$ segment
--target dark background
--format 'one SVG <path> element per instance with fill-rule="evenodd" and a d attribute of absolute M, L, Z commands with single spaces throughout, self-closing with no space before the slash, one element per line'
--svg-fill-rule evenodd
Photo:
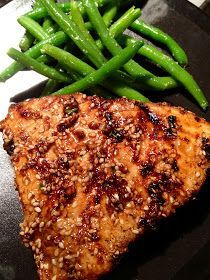
<path fill-rule="evenodd" d="M 210 197 L 209 180 L 203 188 L 198 198 L 179 210 L 177 214 L 160 225 L 158 230 L 149 233 L 136 243 L 130 247 L 130 252 L 121 261 L 121 262 L 111 274 L 104 279 L 108 280 L 112 279 L 131 280 L 184 280 L 188 279 L 195 280 L 210 280 Z M 210 103 L 210 68 L 209 64 L 210 52 L 210 19 L 198 9 L 186 1 L 182 0 L 149 0 L 143 10 L 143 16 L 147 22 L 151 22 L 160 27 L 174 37 L 184 48 L 187 52 L 190 64 L 187 68 L 195 77 L 207 96 Z M 22 245 L 18 236 L 19 229 L 18 225 L 22 218 L 21 211 L 16 193 L 12 186 L 4 185 L 5 194 L 0 204 L 0 280 L 33 280 L 37 279 L 36 270 L 31 252 Z M 166 100 L 176 105 L 181 105 L 208 119 L 210 118 L 209 110 L 203 113 L 199 108 L 184 90 L 176 89 L 174 92 L 161 96 L 161 100 Z M 158 99 L 153 92 L 152 99 L 158 101 Z M 0 0 L 0 5 L 7 2 Z M 40 90 L 36 87 L 33 92 Z"/>

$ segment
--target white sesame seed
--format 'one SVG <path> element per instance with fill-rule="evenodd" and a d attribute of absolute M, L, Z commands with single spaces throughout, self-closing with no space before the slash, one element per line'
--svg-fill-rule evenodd
<path fill-rule="evenodd" d="M 174 201 L 174 199 L 171 195 L 170 197 L 170 203 L 173 203 Z"/>
<path fill-rule="evenodd" d="M 42 221 L 39 225 L 40 228 L 44 227 L 45 223 Z"/>
<path fill-rule="evenodd" d="M 54 252 L 54 256 L 57 257 L 59 254 L 59 249 L 57 247 Z"/>
<path fill-rule="evenodd" d="M 34 228 L 38 225 L 37 224 L 35 221 L 34 223 L 32 223 L 31 227 Z"/>
<path fill-rule="evenodd" d="M 94 251 L 94 255 L 97 255 L 98 253 L 98 248 L 95 248 Z"/>
<path fill-rule="evenodd" d="M 201 175 L 200 172 L 196 172 L 196 176 L 198 179 Z"/>
<path fill-rule="evenodd" d="M 145 205 L 143 209 L 146 211 L 150 210 L 149 209 L 149 208 L 146 204 L 146 207 Z"/>
<path fill-rule="evenodd" d="M 63 262 L 63 257 L 60 257 L 58 260 L 59 263 Z"/>
<path fill-rule="evenodd" d="M 25 229 L 25 233 L 27 233 L 29 231 L 29 227 L 26 227 Z"/>
<path fill-rule="evenodd" d="M 124 220 L 122 219 L 119 220 L 121 225 L 125 224 L 124 223 Z"/>
<path fill-rule="evenodd" d="M 52 259 L 52 264 L 56 266 L 56 259 Z"/>
<path fill-rule="evenodd" d="M 41 179 L 40 175 L 38 174 L 37 173 L 35 177 L 38 179 Z"/>
<path fill-rule="evenodd" d="M 50 264 L 47 263 L 43 264 L 43 268 L 46 269 L 50 268 L 49 267 L 49 265 Z"/>
<path fill-rule="evenodd" d="M 72 259 L 72 256 L 70 255 L 66 255 L 64 258 L 68 260 Z"/>
<path fill-rule="evenodd" d="M 60 247 L 58 248 L 64 249 L 64 243 L 63 242 L 59 242 L 58 246 Z"/>
<path fill-rule="evenodd" d="M 52 280 L 56 280 L 57 278 L 57 276 L 55 274 L 52 278 Z"/>
<path fill-rule="evenodd" d="M 116 192 L 113 196 L 116 200 L 119 200 L 119 196 Z"/>
<path fill-rule="evenodd" d="M 35 252 L 37 253 L 35 254 L 39 254 L 39 248 L 36 248 Z"/>
<path fill-rule="evenodd" d="M 132 232 L 135 234 L 139 234 L 139 230 L 135 229 L 132 229 Z"/>
<path fill-rule="evenodd" d="M 38 213 L 42 212 L 40 211 L 42 210 L 38 207 L 35 207 L 34 210 Z"/>
<path fill-rule="evenodd" d="M 35 207 L 39 206 L 39 202 L 36 201 L 31 204 Z"/>
<path fill-rule="evenodd" d="M 51 238 L 51 235 L 48 235 L 47 238 L 48 242 Z"/>
<path fill-rule="evenodd" d="M 53 223 L 52 222 L 51 220 L 47 222 L 46 226 L 49 227 L 51 227 L 49 226 Z"/>
<path fill-rule="evenodd" d="M 30 191 L 28 194 L 28 199 L 30 200 L 33 195 Z"/>

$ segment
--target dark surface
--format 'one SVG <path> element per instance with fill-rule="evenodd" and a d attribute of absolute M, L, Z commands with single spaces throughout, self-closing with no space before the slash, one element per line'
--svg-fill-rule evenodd
<path fill-rule="evenodd" d="M 161 224 L 158 231 L 149 233 L 138 242 L 131 246 L 130 253 L 123 258 L 121 262 L 111 274 L 104 279 L 110 279 L 133 280 L 167 280 L 171 279 L 178 280 L 191 279 L 210 280 L 210 195 L 209 184 L 206 184 L 203 189 L 197 200 L 193 201 L 182 209 L 180 209 L 176 215 Z M 171 35 L 184 47 L 189 57 L 190 64 L 188 69 L 199 83 L 210 101 L 210 68 L 209 64 L 210 50 L 210 19 L 198 9 L 186 1 L 176 0 L 149 0 L 143 10 L 143 17 L 149 22 L 153 22 Z M 13 190 L 13 186 L 5 181 L 3 188 L 4 194 L 0 206 L 0 280 L 29 280 L 37 279 L 33 258 L 29 250 L 22 246 L 18 236 L 19 229 L 18 225 L 22 217 L 16 192 Z M 175 90 L 172 94 L 168 94 L 164 99 L 174 104 L 183 106 L 208 119 L 210 118 L 209 110 L 203 113 L 184 90 Z M 29 91 L 19 95 L 19 99 L 29 97 Z M 40 86 L 31 90 L 35 95 Z M 8 178 L 12 175 L 8 172 Z M 0 5 L 4 2 L 0 1 Z"/>

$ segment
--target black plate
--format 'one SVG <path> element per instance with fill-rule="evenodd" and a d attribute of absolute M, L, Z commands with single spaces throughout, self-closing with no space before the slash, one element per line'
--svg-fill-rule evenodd
<path fill-rule="evenodd" d="M 178 212 L 175 216 L 161 224 L 159 230 L 149 234 L 144 237 L 138 242 L 131 246 L 130 251 L 112 273 L 104 278 L 107 280 L 113 279 L 130 280 L 166 280 L 170 279 L 179 280 L 185 279 L 198 280 L 210 280 L 210 191 L 206 183 L 197 200 L 193 201 Z M 210 49 L 210 19 L 194 6 L 188 2 L 183 0 L 148 0 L 143 10 L 143 17 L 149 22 L 154 23 L 173 36 L 184 48 L 188 53 L 190 64 L 188 69 L 194 76 L 206 94 L 210 103 L 210 69 L 209 65 Z M 18 235 L 19 229 L 18 225 L 22 218 L 21 211 L 16 193 L 13 187 L 12 173 L 7 156 L 0 146 L 0 174 L 1 178 L 0 185 L 0 215 L 1 219 L 0 226 L 0 280 L 29 280 L 37 279 L 36 270 L 31 252 L 22 245 Z M 209 120 L 210 116 L 208 111 L 203 113 L 185 91 L 181 90 L 176 90 L 172 94 L 162 95 L 161 100 L 166 100 L 176 105 L 180 105 L 191 110 Z M 31 96 L 39 90 L 39 86 L 15 98 L 16 100 Z M 16 87 L 15 80 L 10 80 L 10 84 L 14 88 Z M 20 5 L 25 5 L 28 1 L 18 0 Z M 0 113 L 6 108 L 0 103 Z M 17 5 L 14 5 L 13 9 L 14 15 Z M 7 5 L 3 8 L 7 13 Z M 0 94 L 6 94 L 5 92 L 1 92 Z M 153 100 L 158 100 L 158 98 L 153 98 Z M 0 3 L 6 3 L 0 0 Z"/>

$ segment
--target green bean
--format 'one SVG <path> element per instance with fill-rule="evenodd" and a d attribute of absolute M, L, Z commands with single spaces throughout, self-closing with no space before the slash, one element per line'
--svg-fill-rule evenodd
<path fill-rule="evenodd" d="M 92 46 L 92 48 L 95 48 L 96 53 L 100 52 L 100 50 L 95 47 L 96 44 L 94 40 L 87 30 L 83 19 L 79 10 L 77 6 L 77 2 L 76 1 L 72 1 L 71 4 L 71 14 L 72 18 L 86 37 L 89 42 Z M 120 80 L 124 82 L 126 80 L 127 83 L 128 78 L 126 74 L 122 73 L 120 74 L 124 76 L 122 78 L 118 75 L 121 73 L 117 72 L 119 73 L 115 73 L 114 76 L 116 75 L 116 79 Z M 106 61 L 105 57 L 104 56 L 104 61 Z M 121 1 L 118 1 L 118 5 L 119 3 Z M 139 13 L 138 14 L 139 16 Z"/>
<path fill-rule="evenodd" d="M 22 64 L 26 67 L 39 73 L 49 78 L 63 82 L 71 82 L 67 75 L 58 71 L 53 68 L 38 62 L 36 60 L 13 48 L 10 48 L 7 53 L 9 56 L 18 62 Z"/>
<path fill-rule="evenodd" d="M 33 10 L 25 14 L 27 16 L 35 20 L 38 20 L 45 17 L 49 15 L 48 12 L 47 8 L 43 7 L 39 7 L 39 8 Z M 71 12 L 70 11 L 70 2 L 65 2 L 63 3 L 58 3 L 57 6 L 65 13 Z M 97 0 L 97 3 L 98 7 L 101 7 L 107 4 L 108 3 L 112 2 L 112 0 Z M 83 16 L 85 12 L 83 8 L 81 3 L 79 2 L 78 1 L 80 11 L 82 14 Z"/>
<path fill-rule="evenodd" d="M 20 49 L 24 52 L 28 50 L 32 45 L 34 41 L 34 37 L 30 32 L 26 31 L 21 40 L 19 44 Z M 36 0 L 33 5 L 33 9 L 40 7 L 40 1 L 38 0 Z"/>
<path fill-rule="evenodd" d="M 101 40 L 106 47 L 110 52 L 112 55 L 116 55 L 122 48 L 120 46 L 114 38 L 110 36 L 109 31 L 103 21 L 98 9 L 93 0 L 82 0 L 84 6 L 91 22 L 98 33 L 99 36 Z M 131 60 L 124 65 L 124 69 L 135 79 L 154 89 L 159 90 L 164 90 L 168 88 L 172 88 L 177 86 L 177 82 L 175 81 L 176 80 L 170 79 L 170 85 L 168 82 L 168 77 L 167 79 L 167 83 L 160 83 L 153 74 L 146 70 L 133 60 Z"/>
<path fill-rule="evenodd" d="M 78 6 L 78 2 L 73 0 L 70 2 L 71 8 L 71 13 L 70 15 L 75 24 L 77 24 L 77 25 L 81 31 L 92 46 L 93 44 L 95 49 L 96 46 L 94 45 L 96 45 L 94 40 L 93 38 L 87 29 L 84 22 L 83 18 L 81 14 Z M 97 48 L 97 52 L 99 51 Z"/>
<path fill-rule="evenodd" d="M 41 63 L 46 64 L 52 63 L 53 62 L 52 58 L 46 55 L 43 54 L 39 56 L 36 60 Z"/>
<path fill-rule="evenodd" d="M 115 2 L 113 7 L 113 3 L 110 3 L 105 11 L 103 15 L 103 19 L 107 27 L 109 27 L 111 24 L 113 20 L 117 13 L 117 7 Z M 92 30 L 93 26 L 92 26 L 91 22 L 87 21 L 89 22 L 85 22 L 85 26 L 89 31 Z"/>
<path fill-rule="evenodd" d="M 91 73 L 81 80 L 70 85 L 60 90 L 53 94 L 68 94 L 79 91 L 82 91 L 94 85 L 99 83 L 104 80 L 113 73 L 117 70 L 125 63 L 133 57 L 142 45 L 141 43 L 139 44 L 134 44 L 129 46 L 122 50 L 114 57 L 107 62 L 99 69 Z"/>
<path fill-rule="evenodd" d="M 171 74 L 174 78 L 182 84 L 195 99 L 201 107 L 201 108 L 205 110 L 208 106 L 208 102 L 202 91 L 199 86 L 190 74 L 176 62 L 171 58 L 160 51 L 157 51 L 157 49 L 151 45 L 145 44 L 140 50 L 139 48 L 138 54 L 145 57 L 150 60 L 154 62 L 164 70 Z M 129 37 L 125 37 L 126 43 L 126 45 L 136 42 L 139 40 Z"/>
<path fill-rule="evenodd" d="M 36 0 L 36 2 L 35 0 L 32 6 L 34 10 L 35 9 L 41 7 L 41 5 L 40 0 Z"/>
<path fill-rule="evenodd" d="M 87 89 L 87 90 L 90 95 L 94 95 L 101 96 L 105 98 L 115 98 L 115 96 L 106 90 L 101 86 L 97 85 L 98 86 L 93 86 Z"/>
<path fill-rule="evenodd" d="M 20 16 L 18 19 L 19 24 L 20 24 L 29 32 L 39 41 L 40 41 L 44 40 L 48 38 L 48 35 L 40 25 L 40 24 L 35 21 L 32 19 L 28 17 L 24 16 Z"/>
<path fill-rule="evenodd" d="M 140 9 L 136 9 L 132 6 L 126 13 L 122 15 L 118 21 L 113 24 L 110 28 L 110 33 L 113 37 L 117 37 L 119 34 L 123 33 L 126 28 L 130 26 L 131 23 L 137 19 L 140 15 Z M 150 78 L 152 81 L 156 86 L 155 88 L 157 89 L 157 84 L 158 86 L 158 90 L 159 88 L 162 90 L 166 88 L 169 89 L 169 88 L 173 88 L 177 86 L 177 82 L 173 79 L 170 77 L 157 77 L 148 71 L 146 69 L 145 72 L 149 77 L 150 74 L 152 78 Z M 138 83 L 138 86 L 136 83 L 135 86 L 139 89 L 150 90 L 151 88 Z M 103 46 L 101 41 L 97 39 L 96 43 L 100 50 L 103 50 Z M 128 78 L 126 78 L 126 82 L 130 85 L 132 85 L 134 81 L 128 81 Z M 79 22 L 79 20 L 75 18 L 75 21 Z M 121 79 L 125 81 L 125 76 Z M 88 27 L 86 24 L 86 28 Z M 85 29 L 84 26 L 83 29 Z"/>
<path fill-rule="evenodd" d="M 54 23 L 50 17 L 46 17 L 44 20 L 43 24 L 43 28 L 45 32 L 49 35 L 50 35 L 56 32 L 57 30 L 57 28 Z"/>
<path fill-rule="evenodd" d="M 120 81 L 115 79 L 115 77 L 114 77 L 111 82 L 112 83 L 108 82 L 106 84 L 106 88 L 113 92 L 118 96 L 121 97 L 125 97 L 132 100 L 137 100 L 143 102 L 149 102 L 149 99 L 147 98 L 143 95 L 134 89 L 130 87 L 126 84 L 121 82 Z"/>
<path fill-rule="evenodd" d="M 60 9 L 58 7 L 53 0 L 41 0 L 42 3 L 45 8 L 47 8 L 48 12 L 53 19 L 64 31 L 74 42 L 89 59 L 98 67 L 99 67 L 103 64 L 104 64 L 105 60 L 103 56 L 100 52 L 96 52 L 97 48 L 93 48 L 93 45 L 89 44 L 89 42 L 83 34 L 77 25 Z"/>
<path fill-rule="evenodd" d="M 22 38 L 21 39 L 20 44 L 19 42 L 19 46 L 21 50 L 21 51 L 25 52 L 26 51 L 31 47 L 34 41 L 34 36 L 27 31 L 26 31 Z"/>
<path fill-rule="evenodd" d="M 43 91 L 41 95 L 42 96 L 40 97 L 49 95 L 51 94 L 57 90 L 60 84 L 59 82 L 53 79 L 48 79 L 48 80 Z"/>
<path fill-rule="evenodd" d="M 113 20 L 117 13 L 118 9 L 118 5 L 114 2 L 115 3 L 110 3 L 104 13 L 103 17 L 104 23 L 105 21 L 106 26 L 110 26 Z"/>
<path fill-rule="evenodd" d="M 67 70 L 79 73 L 80 75 L 85 76 L 91 73 L 95 70 L 92 66 L 90 66 L 85 62 L 78 58 L 72 54 L 64 50 L 54 46 L 47 44 L 42 47 L 41 52 L 50 56 L 55 59 L 64 66 Z"/>
<path fill-rule="evenodd" d="M 130 25 L 133 22 L 139 17 L 141 13 L 140 9 L 135 9 L 135 7 L 132 7 L 124 13 L 119 19 L 110 26 L 109 33 L 113 38 L 116 38 L 126 30 Z M 103 50 L 103 45 L 100 39 L 99 39 L 95 41 L 100 50 Z"/>
<path fill-rule="evenodd" d="M 118 20 L 113 23 L 110 29 L 110 34 L 112 37 L 116 37 L 124 32 L 126 28 L 128 28 L 136 19 L 140 17 L 141 13 L 141 10 L 138 8 L 136 8 L 133 6 L 125 12 Z"/>
<path fill-rule="evenodd" d="M 64 68 L 71 73 L 77 73 L 82 76 L 86 76 L 93 72 L 95 70 L 94 68 L 72 54 L 52 45 L 44 45 L 41 52 L 47 54 L 58 61 L 62 66 Z M 111 82 L 106 80 L 103 81 L 101 85 L 110 91 L 119 96 L 132 96 L 136 98 L 138 98 L 138 97 L 140 93 L 138 92 L 134 89 L 125 84 L 125 77 L 123 74 L 122 78 L 118 75 L 114 74 L 111 80 Z M 141 98 L 143 102 L 145 99 L 141 94 Z M 133 81 L 131 81 L 130 83 L 131 87 L 133 85 Z M 126 79 L 126 83 L 128 81 L 127 77 Z M 130 95 L 128 95 L 129 90 L 130 91 Z M 74 80 L 78 80 L 77 78 Z"/>
<path fill-rule="evenodd" d="M 33 58 L 38 58 L 41 54 L 41 48 L 46 44 L 50 44 L 58 46 L 65 42 L 66 42 L 67 38 L 66 34 L 64 32 L 60 31 L 48 37 L 47 39 L 40 42 L 36 45 L 31 48 L 27 51 L 25 52 L 25 56 L 26 55 Z M 0 82 L 4 82 L 8 79 L 12 77 L 14 75 L 19 71 L 24 69 L 25 67 L 21 64 L 17 62 L 14 62 L 10 65 L 0 73 Z"/>
<path fill-rule="evenodd" d="M 158 28 L 146 23 L 142 20 L 136 20 L 135 22 L 131 24 L 131 28 L 140 33 L 148 37 L 149 38 L 151 38 L 157 42 L 161 42 L 160 43 L 165 45 L 170 51 L 173 57 L 178 61 L 180 65 L 184 66 L 188 64 L 188 60 L 187 56 L 185 52 L 173 38 Z"/>

